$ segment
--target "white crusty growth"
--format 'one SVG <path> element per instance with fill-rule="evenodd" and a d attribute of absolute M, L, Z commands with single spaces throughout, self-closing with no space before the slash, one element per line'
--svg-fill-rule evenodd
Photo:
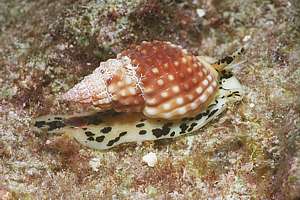
<path fill-rule="evenodd" d="M 101 62 L 99 67 L 94 70 L 93 73 L 87 76 L 62 96 L 62 100 L 69 101 L 84 103 L 106 108 L 110 108 L 110 104 L 113 98 L 112 94 L 113 94 L 115 89 L 117 89 L 112 86 L 107 88 L 107 81 L 111 79 L 114 75 L 119 73 L 122 74 L 124 82 L 122 87 L 126 84 L 130 84 L 134 86 L 134 91 L 136 87 L 141 88 L 141 84 L 139 79 L 135 72 L 136 68 L 132 63 L 129 57 L 123 56 L 116 59 L 110 59 L 104 62 Z"/>

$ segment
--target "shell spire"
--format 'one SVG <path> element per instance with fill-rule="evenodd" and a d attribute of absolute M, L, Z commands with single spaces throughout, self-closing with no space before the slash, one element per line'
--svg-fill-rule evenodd
<path fill-rule="evenodd" d="M 109 90 L 107 82 L 112 80 L 113 77 L 116 77 L 117 74 L 121 74 L 122 69 L 127 68 L 132 66 L 128 57 L 123 57 L 119 59 L 110 59 L 105 62 L 100 63 L 100 66 L 93 71 L 93 73 L 85 77 L 82 81 L 77 84 L 63 95 L 62 96 L 62 100 L 67 101 L 78 102 L 84 104 L 91 104 L 97 107 L 101 110 L 108 109 L 112 108 L 112 94 Z"/>
<path fill-rule="evenodd" d="M 94 105 L 101 109 L 112 109 L 122 112 L 141 112 L 149 118 L 156 118 L 173 119 L 192 116 L 201 111 L 205 110 L 214 98 L 218 90 L 217 82 L 218 76 L 214 69 L 200 62 L 197 58 L 180 47 L 168 42 L 156 41 L 151 42 L 145 42 L 130 49 L 124 51 L 115 59 L 111 59 L 105 62 L 100 63 L 100 66 L 91 74 L 85 77 L 81 82 L 76 85 L 63 96 L 64 100 Z"/>

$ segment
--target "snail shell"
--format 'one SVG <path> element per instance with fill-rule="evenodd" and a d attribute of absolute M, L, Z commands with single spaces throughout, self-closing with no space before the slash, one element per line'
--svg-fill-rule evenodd
<path fill-rule="evenodd" d="M 209 104 L 213 101 L 218 89 L 218 74 L 214 69 L 180 47 L 167 42 L 158 41 L 152 42 L 144 42 L 140 45 L 124 51 L 118 55 L 116 59 L 110 59 L 105 62 L 100 63 L 99 67 L 95 69 L 93 73 L 87 76 L 79 83 L 62 96 L 63 100 L 93 105 L 101 110 L 113 109 L 118 112 L 141 112 L 146 116 L 150 118 L 176 119 L 194 115 L 206 109 Z"/>

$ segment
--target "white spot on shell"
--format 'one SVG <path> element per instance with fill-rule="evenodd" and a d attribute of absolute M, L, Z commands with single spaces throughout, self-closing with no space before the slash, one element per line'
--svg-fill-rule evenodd
<path fill-rule="evenodd" d="M 157 102 L 158 101 L 154 98 L 150 99 L 148 99 L 146 100 L 147 104 L 152 105 L 156 104 Z"/>
<path fill-rule="evenodd" d="M 178 105 L 182 105 L 184 103 L 184 99 L 182 97 L 178 97 L 176 100 L 176 102 Z"/>
<path fill-rule="evenodd" d="M 159 72 L 158 68 L 153 68 L 152 71 L 154 74 L 158 74 Z"/>
<path fill-rule="evenodd" d="M 179 62 L 178 61 L 174 61 L 174 64 L 176 67 L 179 66 Z"/>
<path fill-rule="evenodd" d="M 171 104 L 169 103 L 164 103 L 162 106 L 164 110 L 169 110 L 171 108 Z"/>
<path fill-rule="evenodd" d="M 204 94 L 200 96 L 200 100 L 202 104 L 203 103 L 207 100 L 208 96 L 205 94 Z"/>
<path fill-rule="evenodd" d="M 178 87 L 177 85 L 172 87 L 172 91 L 175 93 L 179 93 L 180 91 L 179 85 Z"/>
<path fill-rule="evenodd" d="M 145 108 L 144 112 L 148 115 L 156 115 L 158 111 L 156 110 L 158 109 L 146 107 Z"/>
<path fill-rule="evenodd" d="M 187 63 L 187 59 L 184 57 L 183 56 L 181 60 L 183 64 L 186 64 Z"/>
<path fill-rule="evenodd" d="M 187 72 L 190 73 L 192 73 L 192 69 L 191 68 L 187 68 Z"/>
<path fill-rule="evenodd" d="M 168 97 L 169 93 L 168 95 L 168 92 L 162 92 L 161 95 L 161 97 L 165 98 Z"/>
<path fill-rule="evenodd" d="M 159 79 L 157 82 L 158 85 L 161 86 L 165 83 L 164 82 L 162 79 Z"/>
<path fill-rule="evenodd" d="M 194 98 L 195 97 L 191 94 L 190 94 L 186 96 L 188 97 L 188 99 L 192 101 Z"/>
<path fill-rule="evenodd" d="M 168 75 L 168 79 L 171 81 L 173 81 L 175 79 L 173 75 Z"/>
<path fill-rule="evenodd" d="M 193 101 L 190 105 L 192 109 L 196 109 L 198 106 L 198 104 L 194 102 Z"/>
<path fill-rule="evenodd" d="M 163 65 L 166 70 L 168 67 L 169 67 L 167 63 L 166 63 Z"/>
<path fill-rule="evenodd" d="M 127 77 L 125 79 L 125 83 L 127 84 L 131 84 L 132 82 L 131 78 Z"/>
<path fill-rule="evenodd" d="M 135 88 L 131 87 L 128 89 L 128 90 L 130 94 L 135 95 L 136 93 L 136 92 Z"/>
<path fill-rule="evenodd" d="M 196 78 L 193 78 L 192 81 L 195 85 L 198 81 Z"/>
<path fill-rule="evenodd" d="M 213 81 L 212 84 L 213 87 L 216 87 L 217 85 L 216 81 Z"/>
<path fill-rule="evenodd" d="M 205 86 L 209 85 L 208 84 L 208 80 L 206 79 L 202 81 L 202 84 Z"/>
<path fill-rule="evenodd" d="M 197 94 L 201 94 L 203 90 L 204 89 L 200 86 L 196 88 L 196 90 Z"/>
<path fill-rule="evenodd" d="M 121 96 L 123 97 L 127 96 L 126 90 L 121 90 L 120 93 Z"/>
<path fill-rule="evenodd" d="M 186 107 L 182 107 L 178 109 L 177 112 L 178 114 L 182 114 L 181 115 L 186 113 L 187 111 Z"/>
<path fill-rule="evenodd" d="M 122 81 L 118 81 L 117 84 L 118 87 L 120 87 L 124 86 L 124 82 Z"/>
<path fill-rule="evenodd" d="M 170 113 L 163 113 L 162 116 L 163 118 L 167 119 L 172 117 L 173 116 L 172 113 L 168 112 Z"/>
<path fill-rule="evenodd" d="M 144 88 L 144 92 L 146 93 L 150 93 L 154 91 L 154 89 L 150 87 L 146 87 L 148 88 Z"/>
<path fill-rule="evenodd" d="M 212 79 L 213 79 L 211 75 L 209 74 L 207 77 L 208 81 L 212 81 Z"/>
<path fill-rule="evenodd" d="M 215 91 L 214 90 L 212 86 L 209 86 L 207 89 L 208 93 L 211 94 Z"/>

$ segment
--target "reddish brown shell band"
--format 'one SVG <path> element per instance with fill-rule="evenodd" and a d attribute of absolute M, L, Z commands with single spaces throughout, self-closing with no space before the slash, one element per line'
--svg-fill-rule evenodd
<path fill-rule="evenodd" d="M 210 73 L 208 69 L 203 66 L 198 62 L 197 58 L 181 48 L 168 42 L 155 41 L 153 42 L 143 42 L 142 44 L 121 53 L 122 56 L 128 56 L 137 68 L 136 72 L 140 78 L 141 76 L 143 92 L 139 89 L 135 89 L 131 88 L 132 93 L 127 92 L 128 96 L 121 98 L 118 102 L 118 109 L 122 111 L 122 104 L 128 112 L 128 105 L 131 100 L 132 103 L 135 99 L 135 104 L 140 108 L 140 104 L 144 103 L 143 110 L 141 110 L 146 116 L 154 118 L 181 118 L 181 117 L 189 114 L 202 105 L 207 104 L 206 100 L 211 100 L 217 90 L 217 84 L 214 76 Z M 141 95 L 146 102 L 141 102 Z M 136 111 L 139 109 L 133 109 Z"/>

